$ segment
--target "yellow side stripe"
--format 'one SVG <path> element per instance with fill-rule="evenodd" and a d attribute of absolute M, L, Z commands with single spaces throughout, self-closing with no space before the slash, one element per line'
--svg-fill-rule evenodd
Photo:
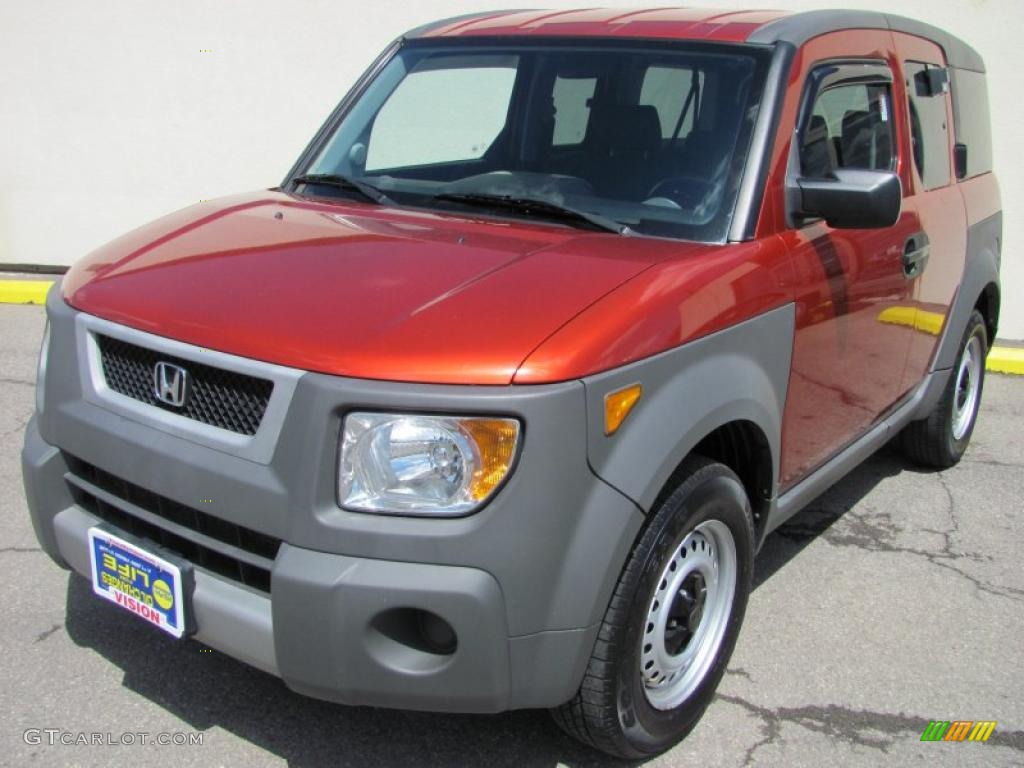
<path fill-rule="evenodd" d="M 0 280 L 0 303 L 27 304 L 44 304 L 47 293 L 54 281 L 45 280 Z"/>

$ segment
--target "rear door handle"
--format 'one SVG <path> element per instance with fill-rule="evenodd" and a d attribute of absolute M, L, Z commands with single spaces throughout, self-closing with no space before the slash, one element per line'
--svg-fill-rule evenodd
<path fill-rule="evenodd" d="M 930 255 L 930 245 L 927 237 L 923 231 L 908 239 L 905 245 L 902 262 L 904 277 L 909 280 L 915 279 L 923 273 L 927 265 Z"/>

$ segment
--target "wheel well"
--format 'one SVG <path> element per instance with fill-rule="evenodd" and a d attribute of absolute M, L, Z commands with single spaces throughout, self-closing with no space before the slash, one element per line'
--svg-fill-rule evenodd
<path fill-rule="evenodd" d="M 998 286 L 993 283 L 989 283 L 982 292 L 974 306 L 981 314 L 985 321 L 988 338 L 988 342 L 990 349 L 994 342 L 998 328 L 998 320 L 1000 305 L 1000 298 Z"/>
<path fill-rule="evenodd" d="M 755 531 L 759 536 L 766 521 L 773 485 L 773 466 L 770 445 L 763 431 L 753 421 L 739 420 L 722 425 L 700 440 L 690 452 L 726 465 L 739 477 L 745 488 L 751 503 Z M 671 492 L 682 478 L 678 476 L 682 462 L 665 485 L 655 505 Z"/>

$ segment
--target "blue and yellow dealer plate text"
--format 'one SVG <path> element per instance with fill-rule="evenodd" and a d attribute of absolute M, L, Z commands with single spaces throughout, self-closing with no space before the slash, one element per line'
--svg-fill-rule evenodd
<path fill-rule="evenodd" d="M 94 527 L 88 531 L 93 591 L 99 596 L 108 600 L 178 638 L 182 637 L 186 630 L 186 609 L 183 597 L 182 571 L 179 566 L 101 528 Z"/>

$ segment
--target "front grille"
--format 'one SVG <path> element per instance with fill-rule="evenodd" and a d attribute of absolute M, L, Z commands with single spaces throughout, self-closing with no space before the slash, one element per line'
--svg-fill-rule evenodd
<path fill-rule="evenodd" d="M 271 381 L 167 355 L 104 335 L 96 334 L 106 384 L 114 391 L 147 404 L 159 407 L 206 424 L 246 435 L 255 435 L 268 405 L 273 388 Z M 190 393 L 185 404 L 181 408 L 168 405 L 157 399 L 154 390 L 154 370 L 157 362 L 165 362 L 180 366 L 188 371 L 191 384 Z"/>
<path fill-rule="evenodd" d="M 265 592 L 270 592 L 270 572 L 281 544 L 280 540 L 221 519 L 154 493 L 80 459 L 65 453 L 69 469 L 65 477 L 78 504 L 95 516 L 131 534 L 151 541 L 209 571 Z"/>

